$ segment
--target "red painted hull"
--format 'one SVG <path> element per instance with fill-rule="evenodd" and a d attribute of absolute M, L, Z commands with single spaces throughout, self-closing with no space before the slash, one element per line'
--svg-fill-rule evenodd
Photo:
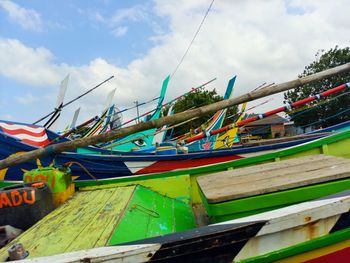
<path fill-rule="evenodd" d="M 311 263 L 331 263 L 350 262 L 350 247 L 348 247 L 334 252 L 311 260 L 306 261 L 304 262 Z"/>
<path fill-rule="evenodd" d="M 214 164 L 223 162 L 237 160 L 245 157 L 237 155 L 233 155 L 231 156 L 223 156 L 212 158 L 203 158 L 192 160 L 177 160 L 171 161 L 173 160 L 165 161 L 158 161 L 153 164 L 142 169 L 134 173 L 136 175 L 144 174 L 155 173 L 170 171 L 178 169 L 192 168 L 201 166 Z"/>

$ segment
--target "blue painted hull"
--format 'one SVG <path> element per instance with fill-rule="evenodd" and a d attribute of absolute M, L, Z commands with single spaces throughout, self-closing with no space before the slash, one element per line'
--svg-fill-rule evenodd
<path fill-rule="evenodd" d="M 95 154 L 81 154 L 74 152 L 65 152 L 58 155 L 41 158 L 40 162 L 42 166 L 48 166 L 54 161 L 56 165 L 62 165 L 70 162 L 74 162 L 71 168 L 73 176 L 79 176 L 76 181 L 89 180 L 94 180 L 86 171 L 86 170 L 98 179 L 104 179 L 163 172 L 178 169 L 197 167 L 201 165 L 207 165 L 237 159 L 244 158 L 244 154 L 283 148 L 292 146 L 312 140 L 316 138 L 309 138 L 276 144 L 252 147 L 235 146 L 229 149 L 222 149 L 196 152 L 187 154 L 169 155 L 160 155 L 145 153 L 136 153 L 120 154 L 104 150 L 100 150 L 96 148 L 89 148 L 94 150 Z M 13 137 L 0 132 L 0 158 L 3 159 L 12 154 L 20 152 L 25 152 L 37 149 L 36 147 L 24 143 Z M 36 161 L 32 161 L 9 168 L 2 172 L 4 181 L 22 181 L 23 170 L 30 170 L 38 167 Z"/>

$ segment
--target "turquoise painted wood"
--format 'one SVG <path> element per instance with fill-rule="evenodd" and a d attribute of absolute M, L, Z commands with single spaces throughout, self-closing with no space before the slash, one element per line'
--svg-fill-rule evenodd
<path fill-rule="evenodd" d="M 152 146 L 153 137 L 156 130 L 156 128 L 144 131 L 129 135 L 119 140 L 111 142 L 111 150 L 122 151 L 131 151 L 132 149 Z M 149 120 L 154 120 L 159 118 L 160 116 L 162 106 L 170 78 L 169 75 L 163 82 L 158 102 L 156 109 L 153 114 Z M 90 149 L 80 148 L 76 150 L 78 153 L 89 154 L 96 153 Z M 98 155 L 99 153 L 97 150 L 96 152 Z M 116 144 L 116 146 L 112 146 L 112 145 Z M 137 139 L 141 137 L 141 139 Z"/>
<path fill-rule="evenodd" d="M 134 134 L 127 136 L 124 138 L 120 140 L 112 142 L 111 144 L 119 143 L 124 142 L 135 139 L 133 142 L 129 142 L 116 146 L 112 147 L 112 150 L 123 151 L 129 151 L 134 148 L 140 148 L 151 146 L 156 129 L 154 129 L 156 128 L 144 131 Z M 153 114 L 149 120 L 154 120 L 159 118 L 160 116 L 162 106 L 170 77 L 169 75 L 163 82 L 162 88 L 160 94 L 156 111 Z M 147 136 L 141 139 L 137 139 L 137 138 L 145 136 Z"/>

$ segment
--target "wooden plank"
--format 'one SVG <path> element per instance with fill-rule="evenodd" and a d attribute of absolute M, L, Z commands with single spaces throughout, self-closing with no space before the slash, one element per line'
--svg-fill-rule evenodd
<path fill-rule="evenodd" d="M 119 263 L 142 262 L 147 262 L 160 248 L 162 244 L 142 244 L 138 245 L 126 245 L 122 246 L 102 247 L 61 254 L 51 256 L 43 257 L 32 259 L 26 259 L 25 262 L 39 263 L 58 262 L 72 263 L 83 262 L 102 262 Z"/>
<path fill-rule="evenodd" d="M 253 169 L 241 169 L 237 170 L 237 173 L 233 172 L 224 174 L 225 173 L 221 173 L 216 176 L 212 176 L 207 182 L 211 187 L 216 188 L 221 185 L 225 186 L 229 185 L 227 183 L 236 185 L 239 184 L 250 184 L 257 181 L 266 179 L 275 180 L 276 176 L 277 177 L 285 176 L 283 177 L 291 176 L 291 178 L 297 178 L 296 175 L 316 170 L 319 171 L 323 169 L 329 168 L 330 163 L 328 162 L 330 158 L 327 158 L 312 162 L 312 165 L 308 162 L 298 164 L 296 161 L 294 165 L 287 165 L 295 162 L 286 162 L 288 161 L 274 163 L 272 167 L 270 164 L 260 168 L 258 167 L 250 167 Z M 337 165 L 349 163 L 349 160 L 343 158 L 333 165 Z M 276 169 L 272 169 L 275 165 Z M 308 160 L 310 158 L 305 158 Z"/>
<path fill-rule="evenodd" d="M 76 198 L 80 200 L 78 207 L 69 206 L 68 208 L 70 211 L 67 216 L 61 217 L 60 215 L 53 220 L 38 231 L 42 231 L 47 234 L 40 239 L 32 240 L 32 244 L 26 249 L 30 252 L 30 256 L 46 256 L 69 251 L 69 246 L 78 238 L 79 234 L 92 219 L 95 211 L 101 209 L 100 204 L 104 203 L 104 199 L 108 196 L 108 192 L 102 190 L 100 191 L 92 192 L 84 194 L 84 196 L 78 194 Z M 85 203 L 86 194 L 93 195 L 95 197 L 89 200 L 89 206 Z"/>
<path fill-rule="evenodd" d="M 92 219 L 79 234 L 66 251 L 72 251 L 91 248 L 101 246 L 106 246 L 110 237 L 112 232 L 117 225 L 121 217 L 124 212 L 124 210 L 130 199 L 134 190 L 134 187 L 130 187 L 126 188 L 120 188 L 108 189 L 106 199 L 100 205 L 100 210 L 96 206 L 96 211 Z"/>
<path fill-rule="evenodd" d="M 109 242 L 109 245 L 114 245 L 131 241 L 173 233 L 178 231 L 182 231 L 196 227 L 194 216 L 190 205 L 180 201 L 162 195 L 144 187 L 138 186 L 134 194 L 122 219 L 115 230 Z"/>
<path fill-rule="evenodd" d="M 174 232 L 175 228 L 174 207 L 174 200 L 163 196 L 158 194 L 154 194 L 153 199 L 152 210 L 157 213 L 153 216 L 149 215 L 149 223 L 147 231 L 147 237 L 151 237 L 158 236 Z"/>
<path fill-rule="evenodd" d="M 60 222 L 56 222 L 58 218 L 65 218 L 69 215 L 70 211 L 69 207 L 79 207 L 80 200 L 76 194 L 73 198 L 69 200 L 60 207 L 49 214 L 40 221 L 33 226 L 0 250 L 0 260 L 3 260 L 7 258 L 8 254 L 7 250 L 15 243 L 22 243 L 27 250 L 31 249 L 34 245 L 33 240 L 40 240 L 51 234 L 47 231 L 47 226 L 58 227 Z M 86 197 L 86 201 L 88 202 L 93 199 L 93 196 L 85 193 Z"/>
<path fill-rule="evenodd" d="M 304 169 L 313 169 L 314 166 L 325 164 L 329 166 L 328 162 L 332 160 L 332 156 L 322 155 L 315 155 L 302 158 L 297 158 L 286 160 L 282 162 L 276 162 L 268 163 L 260 165 L 256 165 L 233 170 L 210 174 L 209 175 L 198 178 L 198 182 L 207 182 L 208 184 L 213 183 L 220 183 L 221 180 L 230 177 L 234 177 L 236 182 L 240 177 L 243 180 L 251 180 L 252 178 L 247 178 L 247 176 L 264 176 L 273 172 L 282 172 L 278 170 L 283 170 L 284 174 L 288 173 L 292 173 L 295 171 L 287 168 L 297 169 L 298 167 Z M 312 163 L 312 166 L 309 165 Z"/>
<path fill-rule="evenodd" d="M 14 243 L 22 243 L 26 249 L 30 253 L 29 257 L 46 256 L 75 250 L 76 249 L 91 248 L 102 243 L 106 244 L 109 238 L 107 231 L 113 229 L 115 222 L 119 219 L 114 216 L 119 215 L 126 205 L 135 187 L 128 187 L 82 192 L 77 193 L 74 197 L 62 206 L 58 208 L 31 228 L 0 251 L 0 259 L 7 257 L 7 249 Z"/>
<path fill-rule="evenodd" d="M 265 164 L 256 166 L 243 168 L 238 170 L 226 171 L 198 178 L 198 183 L 209 203 L 215 203 L 267 193 L 279 191 L 329 181 L 350 177 L 350 160 L 338 157 L 318 155 Z"/>
<path fill-rule="evenodd" d="M 140 194 L 140 190 L 138 186 L 132 199 L 129 203 L 123 218 L 114 231 L 111 236 L 108 245 L 113 245 L 130 241 L 147 238 L 147 231 L 144 229 L 148 229 L 149 221 L 150 220 L 148 212 L 152 211 L 154 199 L 153 195 L 148 194 L 148 191 L 141 190 L 142 194 Z M 134 226 L 131 229 L 130 226 Z"/>

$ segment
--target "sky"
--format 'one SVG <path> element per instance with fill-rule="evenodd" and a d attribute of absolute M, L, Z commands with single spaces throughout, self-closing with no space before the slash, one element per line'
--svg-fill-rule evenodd
<path fill-rule="evenodd" d="M 113 75 L 113 79 L 80 100 L 64 108 L 59 128 L 63 127 L 70 122 L 76 109 L 81 106 L 78 124 L 101 113 L 108 93 L 116 87 L 113 102 L 121 109 L 133 106 L 135 101 L 143 102 L 158 97 L 162 82 L 168 75 L 173 73 L 198 28 L 212 0 L 164 0 L 142 1 L 138 0 L 118 1 L 112 0 L 20 1 L 0 0 L 0 119 L 32 123 L 53 110 L 56 102 L 60 83 L 66 76 L 70 76 L 65 103 Z M 338 45 L 341 49 L 350 45 L 350 30 L 348 18 L 350 7 L 348 0 L 234 0 L 215 0 L 205 21 L 183 62 L 170 80 L 165 101 L 170 100 L 213 78 L 218 79 L 206 87 L 210 90 L 214 89 L 223 96 L 229 79 L 237 75 L 234 96 L 245 94 L 263 83 L 279 83 L 295 79 L 305 67 L 315 60 L 315 54 L 320 50 L 328 50 Z M 255 112 L 262 112 L 283 105 L 283 95 L 273 97 L 272 101 L 254 109 Z M 136 110 L 125 111 L 124 122 L 136 115 Z M 155 107 L 154 103 L 142 107 L 139 111 L 144 112 Z"/>

